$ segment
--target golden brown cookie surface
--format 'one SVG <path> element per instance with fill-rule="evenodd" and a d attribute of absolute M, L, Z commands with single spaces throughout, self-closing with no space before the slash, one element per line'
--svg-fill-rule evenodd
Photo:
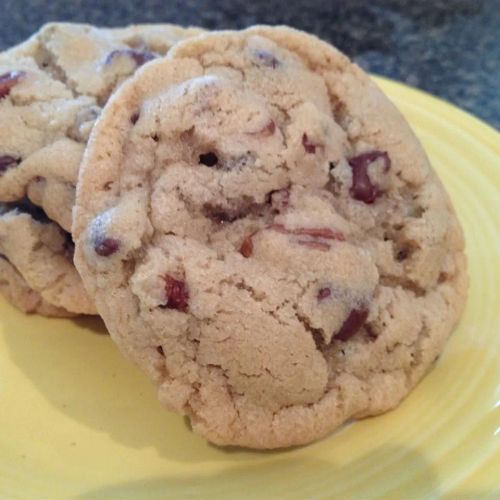
<path fill-rule="evenodd" d="M 116 343 L 158 383 L 160 400 L 168 407 L 189 416 L 194 429 L 216 443 L 268 448 L 307 443 L 324 435 L 348 419 L 377 414 L 396 406 L 437 358 L 461 311 L 467 289 L 461 230 L 451 206 L 422 149 L 403 118 L 366 75 L 335 49 L 311 36 L 290 29 L 258 27 L 241 32 L 212 33 L 178 44 L 167 58 L 144 66 L 110 101 L 92 135 L 80 176 L 75 215 L 76 263 Z"/>

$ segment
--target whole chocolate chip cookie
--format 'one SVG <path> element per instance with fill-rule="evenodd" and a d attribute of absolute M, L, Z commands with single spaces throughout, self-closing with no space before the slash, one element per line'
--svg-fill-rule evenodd
<path fill-rule="evenodd" d="M 34 204 L 42 207 L 48 217 L 66 231 L 70 232 L 75 189 L 79 165 L 89 133 L 110 93 L 142 64 L 164 54 L 180 39 L 197 34 L 201 30 L 194 28 L 182 28 L 172 25 L 140 25 L 123 28 L 105 29 L 82 24 L 54 23 L 45 26 L 29 40 L 20 45 L 0 54 L 0 202 L 15 202 L 26 197 Z M 67 301 L 68 310 L 77 313 L 86 311 L 95 313 L 95 308 L 88 308 L 86 296 L 74 304 Z M 44 274 L 46 266 L 39 270 L 34 273 Z M 26 283 L 33 282 L 24 275 Z M 84 290 L 80 282 L 77 290 Z M 44 294 L 43 290 L 35 289 L 39 293 Z M 77 276 L 73 267 L 71 274 Z"/>
<path fill-rule="evenodd" d="M 189 417 L 194 430 L 217 444 L 269 448 L 304 444 L 327 434 L 348 419 L 378 414 L 396 406 L 437 359 L 463 308 L 467 286 L 462 232 L 449 200 L 412 131 L 397 110 L 363 72 L 336 49 L 310 35 L 282 27 L 256 27 L 244 31 L 208 34 L 179 43 L 166 58 L 145 66 L 111 98 L 92 134 L 80 173 L 75 212 L 76 265 L 112 335 L 121 350 L 155 381 L 162 404 Z"/>

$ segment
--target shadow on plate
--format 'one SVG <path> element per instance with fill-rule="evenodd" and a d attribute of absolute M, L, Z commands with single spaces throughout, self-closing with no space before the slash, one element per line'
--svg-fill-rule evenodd
<path fill-rule="evenodd" d="M 402 447 L 389 447 L 372 449 L 355 461 L 347 464 L 335 463 L 335 452 L 335 437 L 311 446 L 276 452 L 255 452 L 239 449 L 214 447 L 190 431 L 185 419 L 164 410 L 157 402 L 154 389 L 144 375 L 121 356 L 112 342 L 100 318 L 80 318 L 76 320 L 51 320 L 35 316 L 26 316 L 2 304 L 2 322 L 5 340 L 11 360 L 27 376 L 38 391 L 57 411 L 99 432 L 103 432 L 122 445 L 135 449 L 154 448 L 161 457 L 187 467 L 184 477 L 167 475 L 138 481 L 111 484 L 81 495 L 82 499 L 105 498 L 147 498 L 199 496 L 230 496 L 263 498 L 288 496 L 302 497 L 342 495 L 354 487 L 367 497 L 371 495 L 371 476 L 390 493 L 400 484 L 415 487 L 419 497 L 439 494 L 439 482 L 432 467 L 423 456 L 414 450 Z M 220 473 L 201 475 L 197 464 L 210 463 L 211 468 L 220 467 Z M 391 463 L 400 472 L 393 474 Z"/>
<path fill-rule="evenodd" d="M 234 464 L 213 475 L 188 474 L 184 477 L 172 477 L 167 475 L 139 481 L 113 484 L 77 496 L 81 500 L 87 500 L 111 498 L 134 498 L 147 499 L 172 498 L 372 498 L 415 498 L 440 497 L 440 488 L 438 480 L 431 465 L 418 452 L 402 447 L 387 447 L 372 450 L 351 463 L 340 465 L 313 457 L 305 456 L 291 457 L 274 455 L 274 458 L 246 464 Z M 398 470 L 405 463 L 409 463 L 402 474 L 392 474 L 391 464 L 395 464 Z"/>
<path fill-rule="evenodd" d="M 223 448 L 212 445 L 191 431 L 188 419 L 165 410 L 157 400 L 154 386 L 143 373 L 122 357 L 107 333 L 104 323 L 99 317 L 82 317 L 71 319 L 50 319 L 35 315 L 27 316 L 2 302 L 0 315 L 6 344 L 12 361 L 30 380 L 41 396 L 62 414 L 96 431 L 106 433 L 115 441 L 127 447 L 137 449 L 154 448 L 162 458 L 191 464 L 218 461 L 246 462 L 250 459 L 264 459 L 276 452 L 270 451 L 256 451 L 239 448 Z M 67 445 L 78 446 L 78 435 Z M 278 452 L 284 456 L 300 447 Z"/>
<path fill-rule="evenodd" d="M 93 333 L 99 335 L 109 335 L 109 334 L 103 321 L 100 316 L 78 316 L 69 320 L 69 321 L 90 333 Z"/>
<path fill-rule="evenodd" d="M 103 321 L 97 317 L 70 319 L 49 319 L 34 315 L 26 316 L 7 304 L 2 303 L 0 313 L 4 336 L 10 359 L 25 374 L 42 397 L 59 412 L 91 429 L 108 434 L 113 440 L 127 447 L 136 449 L 153 448 L 165 459 L 194 463 L 206 460 L 209 445 L 201 438 L 190 431 L 183 418 L 165 410 L 157 401 L 154 387 L 142 372 L 121 356 L 107 333 Z M 224 454 L 211 452 L 211 458 L 225 460 Z M 78 446 L 78 436 L 75 436 L 71 446 Z"/>

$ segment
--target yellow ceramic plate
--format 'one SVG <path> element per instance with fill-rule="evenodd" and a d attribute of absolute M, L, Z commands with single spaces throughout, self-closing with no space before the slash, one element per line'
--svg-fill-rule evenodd
<path fill-rule="evenodd" d="M 500 209 L 500 135 L 473 117 L 437 99 L 394 82 L 378 79 L 379 83 L 410 121 L 453 199 L 466 233 L 471 285 L 466 313 L 436 367 L 397 410 L 382 416 L 358 422 L 313 445 L 284 452 L 227 451 L 212 446 L 190 432 L 183 418 L 161 410 L 148 380 L 120 356 L 98 320 L 50 320 L 34 316 L 24 316 L 4 302 L 0 302 L 0 498 L 161 498 L 170 497 L 275 498 L 355 498 L 384 497 L 407 498 L 443 495 L 475 498 L 500 495 L 500 327 L 500 238 L 498 228 Z"/>

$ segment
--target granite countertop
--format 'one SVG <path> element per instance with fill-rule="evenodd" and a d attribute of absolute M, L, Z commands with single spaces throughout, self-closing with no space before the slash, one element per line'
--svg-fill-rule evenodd
<path fill-rule="evenodd" d="M 500 129 L 500 0 L 288 0 L 284 3 L 273 0 L 143 0 L 92 0 L 69 2 L 64 0 L 2 0 L 3 13 L 0 20 L 0 50 L 24 40 L 43 23 L 54 20 L 86 22 L 98 25 L 114 26 L 142 22 L 169 22 L 198 25 L 208 28 L 239 28 L 257 23 L 286 24 L 314 33 L 331 42 L 369 71 L 403 81 L 441 97 L 465 109 L 486 121 L 496 128 Z"/>

